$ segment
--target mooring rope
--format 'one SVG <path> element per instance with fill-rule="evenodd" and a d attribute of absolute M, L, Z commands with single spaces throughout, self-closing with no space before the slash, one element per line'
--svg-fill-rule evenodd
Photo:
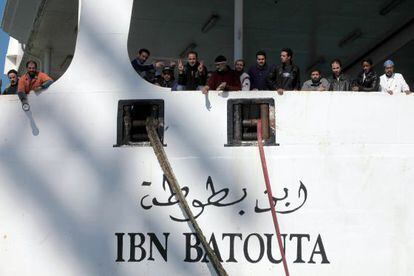
<path fill-rule="evenodd" d="M 289 273 L 287 263 L 282 244 L 279 225 L 277 220 L 273 198 L 266 162 L 263 146 L 262 139 L 262 133 L 261 120 L 259 119 L 257 123 L 257 138 L 260 156 L 262 167 L 268 198 L 271 210 L 272 217 L 275 229 L 279 247 L 280 253 L 282 257 L 282 260 L 285 273 L 286 276 L 289 276 Z"/>
<path fill-rule="evenodd" d="M 150 117 L 146 121 L 146 128 L 150 142 L 160 165 L 167 180 L 178 201 L 181 208 L 189 219 L 196 233 L 196 234 L 208 256 L 215 270 L 219 276 L 228 276 L 221 263 L 214 252 L 209 245 L 190 208 L 174 174 L 165 152 L 162 144 L 157 134 L 156 129 L 156 123 L 154 118 Z"/>

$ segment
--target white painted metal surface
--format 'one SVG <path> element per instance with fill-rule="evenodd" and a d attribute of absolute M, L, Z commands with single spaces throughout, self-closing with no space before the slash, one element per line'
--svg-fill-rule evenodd
<path fill-rule="evenodd" d="M 230 275 L 282 275 L 282 265 L 269 262 L 267 242 L 273 229 L 269 212 L 260 212 L 267 204 L 257 147 L 223 147 L 227 142 L 227 100 L 241 98 L 274 98 L 276 111 L 276 141 L 280 146 L 265 147 L 273 190 L 277 198 L 284 198 L 284 188 L 288 189 L 288 198 L 278 201 L 277 210 L 293 212 L 279 215 L 281 229 L 286 235 L 286 251 L 291 275 L 402 275 L 410 275 L 414 269 L 411 259 L 414 248 L 414 213 L 412 208 L 414 169 L 414 96 L 365 93 L 287 92 L 282 97 L 270 92 L 209 93 L 208 99 L 199 92 L 172 92 L 146 83 L 137 76 L 129 63 L 127 52 L 127 39 L 132 0 L 121 0 L 114 6 L 110 0 L 84 0 L 82 4 L 77 47 L 73 61 L 67 72 L 46 91 L 39 95 L 30 94 L 31 112 L 24 113 L 16 96 L 0 96 L 0 275 L 211 275 L 213 270 L 198 258 L 198 251 L 187 223 L 173 221 L 170 216 L 179 218 L 181 214 L 177 205 L 160 207 L 152 199 L 168 203 L 168 192 L 162 188 L 162 174 L 151 147 L 112 147 L 116 142 L 118 100 L 130 99 L 163 99 L 165 106 L 165 136 L 166 150 L 180 184 L 189 188 L 188 198 L 208 239 L 214 234 L 225 268 Z M 274 236 L 269 251 L 274 259 L 279 259 Z M 135 237 L 135 261 L 130 261 L 131 237 Z M 221 201 L 217 192 L 227 188 L 230 194 Z M 159 239 L 161 245 L 154 245 L 155 236 Z M 218 203 L 233 203 L 221 208 Z M 141 237 L 146 237 L 140 248 Z"/>
<path fill-rule="evenodd" d="M 7 73 L 10 69 L 18 70 L 19 67 L 24 53 L 22 48 L 24 47 L 17 41 L 17 40 L 12 37 L 10 37 L 6 56 L 4 68 L 4 74 L 8 74 Z"/>

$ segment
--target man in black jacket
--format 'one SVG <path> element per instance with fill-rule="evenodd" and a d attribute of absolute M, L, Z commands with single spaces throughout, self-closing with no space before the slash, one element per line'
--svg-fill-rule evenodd
<path fill-rule="evenodd" d="M 3 91 L 3 95 L 5 95 L 16 94 L 17 92 L 18 83 L 19 79 L 18 76 L 18 72 L 15 70 L 13 69 L 8 71 L 7 76 L 10 82 L 9 86 Z"/>
<path fill-rule="evenodd" d="M 343 74 L 342 69 L 342 64 L 340 60 L 336 59 L 331 62 L 331 66 L 332 74 L 331 78 L 328 80 L 330 84 L 329 89 L 329 91 L 351 91 L 351 82 L 350 78 L 346 75 Z"/>
<path fill-rule="evenodd" d="M 361 63 L 362 67 L 362 72 L 358 74 L 357 78 L 354 82 L 352 89 L 354 91 L 375 92 L 380 91 L 380 86 L 379 88 L 380 80 L 380 79 L 376 73 L 372 68 L 373 63 L 371 59 L 367 58 L 363 59 Z"/>
<path fill-rule="evenodd" d="M 293 54 L 292 50 L 289 48 L 283 48 L 280 54 L 280 58 L 281 64 L 277 66 L 272 70 L 268 76 L 267 80 L 267 84 L 269 88 L 277 91 L 279 95 L 282 95 L 284 90 L 300 90 L 300 71 L 298 67 L 294 64 L 292 60 Z"/>
<path fill-rule="evenodd" d="M 178 90 L 200 90 L 206 85 L 207 75 L 207 69 L 202 62 L 198 62 L 198 54 L 194 51 L 192 51 L 187 54 L 187 64 L 184 66 L 181 60 L 178 63 L 177 70 L 178 68 Z"/>

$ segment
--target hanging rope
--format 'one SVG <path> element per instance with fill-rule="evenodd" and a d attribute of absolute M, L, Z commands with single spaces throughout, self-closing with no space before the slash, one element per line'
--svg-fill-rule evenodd
<path fill-rule="evenodd" d="M 189 219 L 196 233 L 196 234 L 209 258 L 215 270 L 219 276 L 228 276 L 221 263 L 218 259 L 214 251 L 210 247 L 189 206 L 184 196 L 176 178 L 174 174 L 165 152 L 162 144 L 157 134 L 156 129 L 156 123 L 154 118 L 148 117 L 146 123 L 146 128 L 150 142 L 160 165 L 167 180 L 178 201 L 181 208 Z"/>
<path fill-rule="evenodd" d="M 262 139 L 262 131 L 261 120 L 259 119 L 257 123 L 257 138 L 262 167 L 268 198 L 271 210 L 272 217 L 275 229 L 279 247 L 280 253 L 282 257 L 282 260 L 285 273 L 286 276 L 289 276 L 289 273 L 286 259 L 282 243 L 279 226 L 276 215 L 274 202 L 269 178 L 268 173 L 266 162 L 263 146 Z"/>

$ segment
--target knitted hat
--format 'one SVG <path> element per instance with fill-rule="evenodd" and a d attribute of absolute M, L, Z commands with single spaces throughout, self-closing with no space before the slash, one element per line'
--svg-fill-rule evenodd
<path fill-rule="evenodd" d="M 384 67 L 389 67 L 394 66 L 394 65 L 393 61 L 389 60 L 388 60 L 384 62 Z"/>
<path fill-rule="evenodd" d="M 215 63 L 224 62 L 228 61 L 227 60 L 225 56 L 221 55 L 217 56 L 215 59 Z"/>

